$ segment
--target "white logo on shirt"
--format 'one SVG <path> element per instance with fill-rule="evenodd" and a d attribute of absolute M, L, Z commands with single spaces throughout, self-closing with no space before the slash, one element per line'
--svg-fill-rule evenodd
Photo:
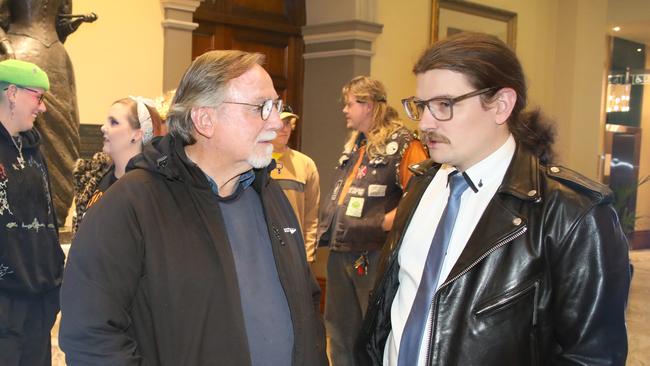
<path fill-rule="evenodd" d="M 287 233 L 293 234 L 298 230 L 295 228 L 284 228 L 284 232 Z"/>

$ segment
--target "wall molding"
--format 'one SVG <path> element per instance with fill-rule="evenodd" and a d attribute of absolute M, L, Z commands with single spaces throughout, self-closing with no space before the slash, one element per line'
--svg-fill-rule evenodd
<path fill-rule="evenodd" d="M 370 57 L 374 56 L 375 52 L 366 50 L 358 49 L 344 49 L 346 50 L 325 51 L 321 51 L 306 53 L 302 56 L 305 60 L 314 59 L 329 58 L 347 56 L 353 56 Z"/>
<path fill-rule="evenodd" d="M 320 34 L 306 35 L 302 36 L 306 45 L 313 44 L 332 42 L 340 41 L 345 40 L 361 40 L 365 41 L 372 42 L 376 39 L 379 34 L 371 32 L 358 30 L 354 30 L 350 31 L 344 31 Z"/>
<path fill-rule="evenodd" d="M 184 11 L 193 13 L 199 6 L 204 0 L 161 0 L 161 4 L 164 9 L 170 9 Z"/>
<path fill-rule="evenodd" d="M 358 56 L 370 58 L 374 55 L 372 49 L 372 44 L 381 33 L 383 29 L 383 25 L 362 20 L 350 20 L 338 22 L 312 25 L 302 27 L 303 39 L 307 47 L 303 56 L 304 60 L 333 57 L 350 56 Z M 324 47 L 308 47 L 311 45 L 318 45 L 322 46 L 330 44 L 329 48 L 334 48 L 326 51 L 318 50 Z M 352 48 L 344 41 L 363 41 Z"/>
<path fill-rule="evenodd" d="M 184 21 L 172 19 L 166 19 L 161 22 L 163 27 L 167 28 L 192 31 L 198 27 L 200 25 L 197 23 Z"/>

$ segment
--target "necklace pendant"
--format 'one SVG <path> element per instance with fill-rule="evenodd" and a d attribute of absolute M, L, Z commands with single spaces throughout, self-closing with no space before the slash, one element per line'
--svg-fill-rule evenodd
<path fill-rule="evenodd" d="M 17 159 L 17 164 L 13 164 L 13 168 L 16 170 L 21 170 L 25 168 L 25 161 L 23 157 L 21 156 L 20 155 Z"/>

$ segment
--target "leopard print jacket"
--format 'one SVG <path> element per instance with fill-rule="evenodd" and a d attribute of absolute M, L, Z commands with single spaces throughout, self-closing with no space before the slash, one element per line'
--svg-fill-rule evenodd
<path fill-rule="evenodd" d="M 87 209 L 87 205 L 97 188 L 100 181 L 110 168 L 112 164 L 110 159 L 107 154 L 100 152 L 95 154 L 91 159 L 79 159 L 75 164 L 73 172 L 74 195 L 75 211 L 72 220 L 72 234 L 76 233 L 80 223 Z"/>

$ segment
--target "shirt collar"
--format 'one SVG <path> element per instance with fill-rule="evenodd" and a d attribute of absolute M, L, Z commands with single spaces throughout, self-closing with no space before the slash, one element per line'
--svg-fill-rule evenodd
<path fill-rule="evenodd" d="M 237 192 L 242 191 L 252 185 L 255 179 L 255 175 L 253 169 L 241 174 L 239 178 Z M 211 177 L 204 173 L 214 194 L 218 196 L 218 185 Z"/>
<path fill-rule="evenodd" d="M 487 184 L 496 178 L 502 180 L 516 149 L 516 143 L 511 133 L 505 143 L 498 149 L 491 154 L 462 173 L 475 194 L 479 191 Z M 452 173 L 456 168 L 445 164 L 439 169 L 446 174 Z"/>
<path fill-rule="evenodd" d="M 501 180 L 510 163 L 516 149 L 516 144 L 512 135 L 510 134 L 507 140 L 501 147 L 485 158 L 465 171 L 466 175 L 470 177 L 478 190 L 497 177 Z"/>

